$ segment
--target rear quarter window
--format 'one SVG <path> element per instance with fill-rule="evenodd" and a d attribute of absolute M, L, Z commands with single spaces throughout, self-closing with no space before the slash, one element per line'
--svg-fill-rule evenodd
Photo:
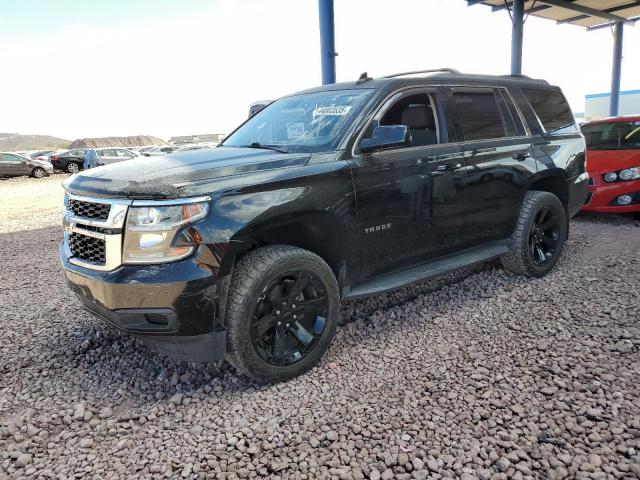
<path fill-rule="evenodd" d="M 523 92 L 540 121 L 547 134 L 558 135 L 569 133 L 574 133 L 578 131 L 571 109 L 564 96 L 559 90 L 551 90 L 523 89 Z"/>

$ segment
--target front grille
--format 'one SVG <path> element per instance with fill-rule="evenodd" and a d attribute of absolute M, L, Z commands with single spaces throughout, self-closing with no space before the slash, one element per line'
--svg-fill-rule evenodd
<path fill-rule="evenodd" d="M 69 199 L 68 209 L 72 211 L 75 216 L 94 219 L 107 220 L 110 212 L 111 206 L 110 204 L 97 203 L 73 199 Z"/>
<path fill-rule="evenodd" d="M 69 233 L 69 246 L 73 256 L 82 260 L 101 265 L 105 264 L 106 260 L 105 244 L 104 240 L 76 233 Z"/>

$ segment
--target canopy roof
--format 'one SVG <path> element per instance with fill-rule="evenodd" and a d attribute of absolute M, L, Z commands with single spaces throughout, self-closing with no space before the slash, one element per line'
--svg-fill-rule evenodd
<path fill-rule="evenodd" d="M 554 20 L 561 24 L 568 23 L 593 29 L 607 26 L 612 23 L 621 22 L 632 24 L 640 18 L 640 0 L 528 0 L 524 2 L 525 13 L 538 17 Z M 511 8 L 512 0 L 467 0 L 469 5 L 482 4 L 489 6 L 495 11 Z"/>

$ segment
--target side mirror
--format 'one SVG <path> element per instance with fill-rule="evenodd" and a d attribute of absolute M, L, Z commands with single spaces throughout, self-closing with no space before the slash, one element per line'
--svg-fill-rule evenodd
<path fill-rule="evenodd" d="M 406 125 L 385 125 L 385 126 L 376 126 L 371 137 L 371 138 L 362 139 L 359 146 L 361 151 L 365 152 L 383 148 L 399 147 L 405 145 L 409 142 L 409 131 Z"/>

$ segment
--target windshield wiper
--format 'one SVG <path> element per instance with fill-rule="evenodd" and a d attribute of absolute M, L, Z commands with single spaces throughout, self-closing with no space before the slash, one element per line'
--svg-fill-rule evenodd
<path fill-rule="evenodd" d="M 257 143 L 259 142 L 253 142 L 249 145 L 243 147 L 248 148 L 267 149 L 276 151 L 282 153 L 288 153 L 288 148 L 283 146 L 279 146 Z"/>

